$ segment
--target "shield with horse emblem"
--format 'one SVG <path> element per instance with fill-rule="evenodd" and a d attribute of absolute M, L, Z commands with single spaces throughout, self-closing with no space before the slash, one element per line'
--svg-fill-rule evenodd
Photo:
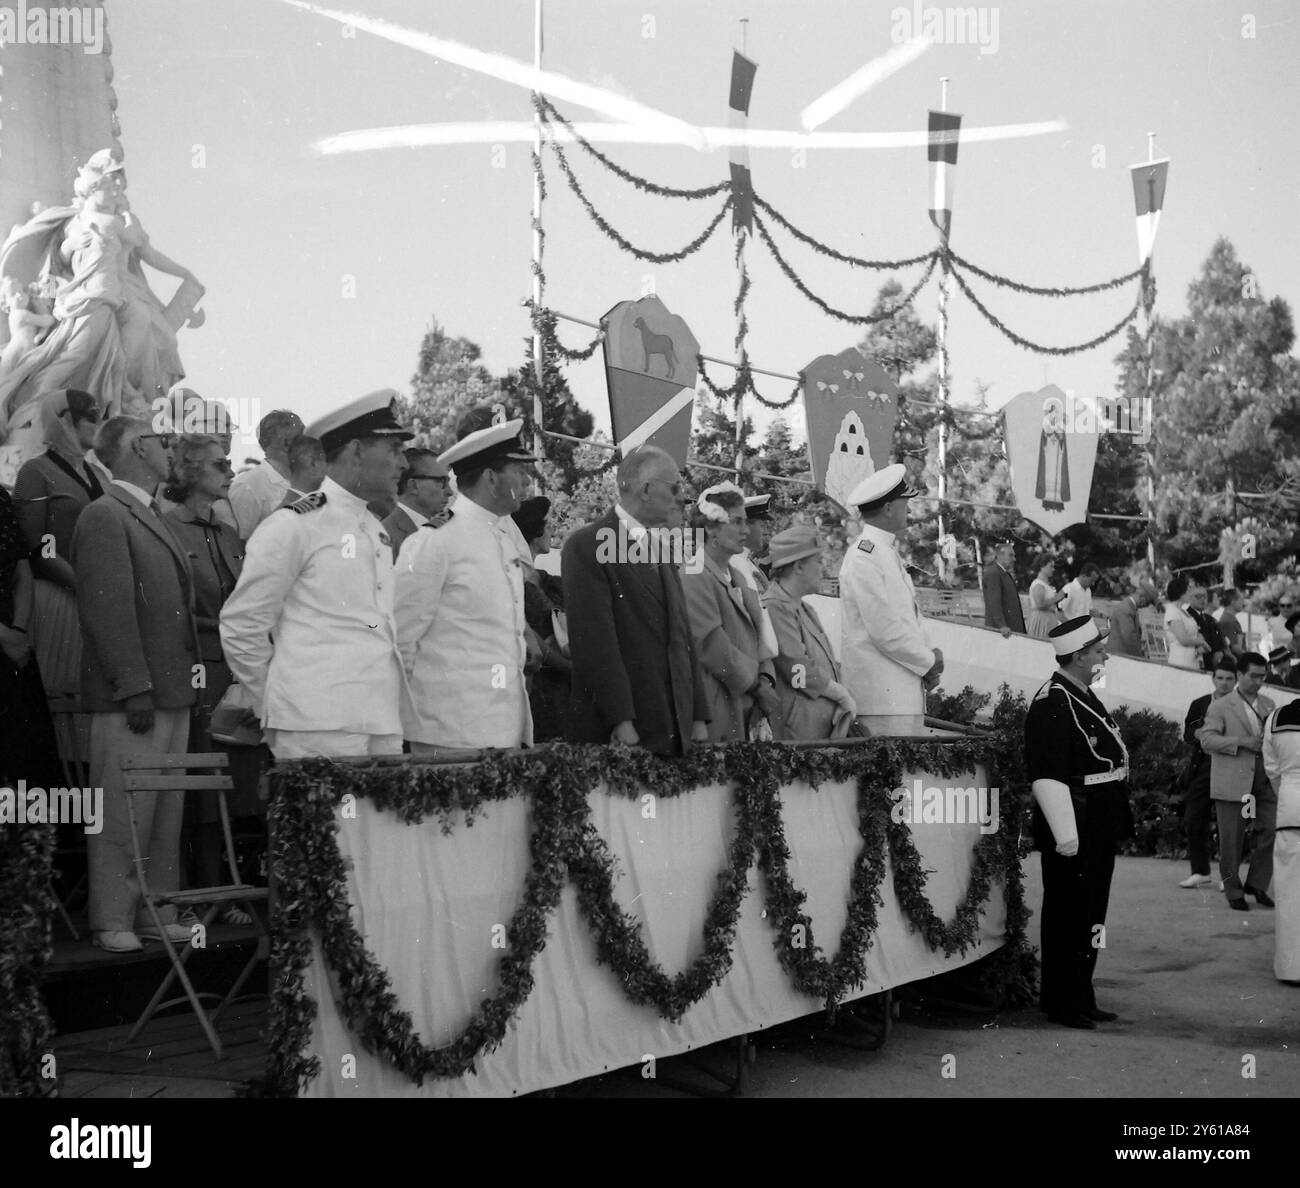
<path fill-rule="evenodd" d="M 619 303 L 601 319 L 605 331 L 604 350 L 613 436 L 623 456 L 647 442 L 667 451 L 682 468 L 686 464 L 693 413 L 699 344 L 682 317 L 672 314 L 655 295 Z"/>
<path fill-rule="evenodd" d="M 854 347 L 833 355 L 822 355 L 803 370 L 803 392 L 810 460 L 816 487 L 847 511 L 847 494 L 862 480 L 889 464 L 898 412 L 897 385 L 883 368 Z"/>

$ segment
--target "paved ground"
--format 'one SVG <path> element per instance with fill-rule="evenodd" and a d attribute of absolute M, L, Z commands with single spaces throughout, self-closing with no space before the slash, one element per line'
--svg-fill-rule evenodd
<path fill-rule="evenodd" d="M 1231 912 L 1217 889 L 1186 891 L 1176 885 L 1188 873 L 1186 862 L 1130 858 L 1117 861 L 1107 940 L 1095 981 L 1100 1006 L 1120 1012 L 1121 1020 L 1088 1033 L 1051 1025 L 1034 1009 L 974 1016 L 905 1001 L 889 1042 L 880 1052 L 863 1052 L 812 1037 L 808 1025 L 789 1025 L 755 1036 L 757 1059 L 748 1069 L 745 1097 L 896 1097 L 1289 1098 L 1300 1096 L 1300 987 L 1277 983 L 1272 972 L 1274 911 Z M 592 1080 L 561 1091 L 562 1096 L 633 1096 L 666 1094 L 664 1087 L 626 1073 Z M 1042 901 L 1038 858 L 1026 861 L 1026 892 L 1035 911 Z M 680 1069 L 682 1061 L 664 1062 L 662 1077 Z M 1038 944 L 1037 917 L 1031 921 L 1031 939 Z"/>

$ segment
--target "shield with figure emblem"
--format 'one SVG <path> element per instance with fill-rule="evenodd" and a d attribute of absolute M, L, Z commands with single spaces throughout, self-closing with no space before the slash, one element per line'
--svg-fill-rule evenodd
<path fill-rule="evenodd" d="M 613 437 L 624 457 L 639 446 L 649 443 L 667 451 L 681 468 L 686 464 L 694 404 L 699 344 L 682 317 L 672 314 L 655 295 L 619 303 L 601 319 L 605 333 L 604 348 Z"/>
<path fill-rule="evenodd" d="M 898 412 L 897 385 L 883 368 L 854 347 L 833 355 L 822 355 L 803 370 L 803 392 L 809 450 L 815 486 L 847 511 L 847 495 L 859 482 L 889 464 Z"/>

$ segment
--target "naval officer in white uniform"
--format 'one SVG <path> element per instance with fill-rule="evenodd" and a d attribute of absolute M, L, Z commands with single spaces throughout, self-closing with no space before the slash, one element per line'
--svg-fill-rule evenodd
<path fill-rule="evenodd" d="M 909 485 L 903 464 L 893 464 L 864 479 L 848 496 L 849 512 L 856 512 L 862 523 L 861 535 L 848 546 L 840 573 L 843 681 L 856 703 L 860 722 L 874 734 L 918 734 L 924 731 L 925 691 L 937 684 L 943 668 L 942 652 L 928 645 L 911 580 L 897 550 L 896 535 L 906 527 L 909 499 L 921 492 Z"/>
<path fill-rule="evenodd" d="M 519 440 L 523 421 L 516 419 L 470 432 L 438 458 L 455 473 L 459 495 L 451 520 L 441 529 L 422 528 L 407 539 L 398 557 L 396 615 L 399 648 L 414 698 L 402 721 L 414 755 L 435 753 L 441 748 L 515 748 L 532 743 L 532 722 L 525 680 L 527 656 L 523 560 L 514 541 L 519 532 L 511 517 L 529 488 L 526 464 L 536 461 Z"/>
<path fill-rule="evenodd" d="M 367 395 L 309 427 L 308 434 L 322 441 L 328 472 L 318 491 L 269 515 L 249 540 L 241 577 L 221 611 L 220 631 L 225 658 L 236 680 L 251 694 L 272 752 L 279 761 L 310 756 L 345 757 L 402 753 L 401 703 L 406 693 L 393 616 L 394 580 L 391 545 L 382 524 L 367 508 L 367 502 L 394 495 L 403 465 L 403 443 L 414 435 L 399 424 L 394 414 L 395 391 L 387 389 Z"/>

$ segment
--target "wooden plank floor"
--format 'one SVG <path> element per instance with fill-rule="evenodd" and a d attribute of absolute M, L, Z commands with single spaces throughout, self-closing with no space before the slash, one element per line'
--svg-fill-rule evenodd
<path fill-rule="evenodd" d="M 193 1012 L 178 1006 L 151 1021 L 134 1043 L 126 1043 L 130 1025 L 59 1036 L 54 1045 L 62 1098 L 98 1097 L 119 1098 L 166 1097 L 216 1098 L 238 1096 L 251 1079 L 263 1076 L 267 1054 L 264 1032 L 267 1024 L 268 999 L 261 997 L 231 1004 L 221 1015 L 217 1030 L 223 1046 L 223 1058 L 218 1062 Z"/>

